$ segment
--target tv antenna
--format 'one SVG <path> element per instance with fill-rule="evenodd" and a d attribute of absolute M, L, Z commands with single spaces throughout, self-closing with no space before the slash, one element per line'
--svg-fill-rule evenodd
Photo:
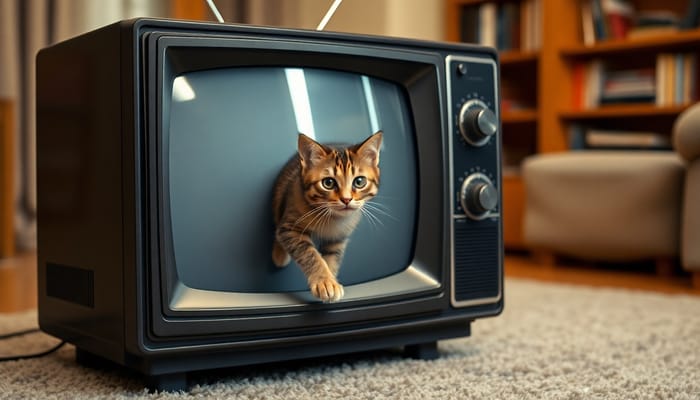
<path fill-rule="evenodd" d="M 322 31 L 330 20 L 343 0 L 334 0 L 329 9 L 324 16 L 315 30 Z M 215 4 L 213 0 L 205 0 L 210 9 L 217 19 L 220 24 L 225 22 L 221 14 Z"/>
<path fill-rule="evenodd" d="M 319 24 L 316 29 L 318 31 L 322 31 L 325 27 L 326 25 L 332 17 L 342 1 L 343 0 L 334 0 L 333 4 L 332 4 L 327 12 Z"/>
<path fill-rule="evenodd" d="M 206 0 L 206 2 L 213 13 L 217 19 L 219 23 L 224 23 L 224 20 L 221 14 L 218 9 L 214 3 L 214 0 Z"/>

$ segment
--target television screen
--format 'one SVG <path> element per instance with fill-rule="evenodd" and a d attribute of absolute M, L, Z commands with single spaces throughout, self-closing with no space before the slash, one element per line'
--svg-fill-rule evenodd
<path fill-rule="evenodd" d="M 215 291 L 256 293 L 306 291 L 308 287 L 305 276 L 295 264 L 279 269 L 272 263 L 271 256 L 274 233 L 271 201 L 273 185 L 278 172 L 296 151 L 298 133 L 304 133 L 321 143 L 350 144 L 361 142 L 374 132 L 383 130 L 384 141 L 380 159 L 381 179 L 379 194 L 364 208 L 367 213 L 351 237 L 339 275 L 339 281 L 345 286 L 376 280 L 402 271 L 411 263 L 415 230 L 418 183 L 416 148 L 411 113 L 403 88 L 392 82 L 359 74 L 326 69 L 266 67 L 237 67 L 188 72 L 175 77 L 172 84 L 169 109 L 163 118 L 162 168 L 167 171 L 160 184 L 165 202 L 170 207 L 163 214 L 169 221 L 170 240 L 169 253 L 181 284 L 194 289 Z"/>

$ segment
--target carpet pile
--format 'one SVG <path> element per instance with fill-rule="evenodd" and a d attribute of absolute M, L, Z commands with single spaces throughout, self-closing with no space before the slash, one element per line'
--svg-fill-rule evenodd
<path fill-rule="evenodd" d="M 189 393 L 148 393 L 138 376 L 123 370 L 93 370 L 75 364 L 73 346 L 65 346 L 56 353 L 37 359 L 0 363 L 0 399 L 175 399 L 220 398 L 243 399 L 489 399 L 700 399 L 700 297 L 552 284 L 524 280 L 506 279 L 506 309 L 500 317 L 478 320 L 472 324 L 472 337 L 439 342 L 441 357 L 433 361 L 407 360 L 394 350 L 193 374 Z M 0 341 L 0 356 L 37 352 L 52 346 L 58 340 L 40 333 Z M 36 312 L 0 315 L 0 334 L 36 326 Z"/>

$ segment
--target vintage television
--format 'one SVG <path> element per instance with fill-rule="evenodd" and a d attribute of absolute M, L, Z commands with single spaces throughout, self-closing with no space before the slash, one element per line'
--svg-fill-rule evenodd
<path fill-rule="evenodd" d="M 420 358 L 437 357 L 437 340 L 470 335 L 470 324 L 477 318 L 498 315 L 503 307 L 499 85 L 499 65 L 495 50 L 478 46 L 274 28 L 148 19 L 137 19 L 113 24 L 41 50 L 37 57 L 38 287 L 40 329 L 76 345 L 78 361 L 109 360 L 144 373 L 155 388 L 183 388 L 189 371 L 396 347 Z M 271 193 L 276 174 L 295 151 L 299 131 L 321 142 L 357 143 L 379 129 L 384 136 L 380 162 L 382 182 L 371 217 L 365 217 L 352 235 L 339 276 L 346 295 L 340 302 L 322 303 L 311 296 L 303 275 L 295 265 L 279 270 L 271 261 L 272 238 Z"/>

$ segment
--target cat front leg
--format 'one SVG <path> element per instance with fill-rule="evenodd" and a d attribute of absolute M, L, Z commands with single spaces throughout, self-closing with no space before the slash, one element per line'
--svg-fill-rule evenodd
<path fill-rule="evenodd" d="M 320 247 L 320 251 L 329 268 L 333 275 L 337 277 L 344 255 L 347 246 L 348 240 L 344 239 L 345 240 L 341 240 L 326 242 L 322 243 Z"/>
<path fill-rule="evenodd" d="M 282 268 L 287 266 L 291 261 L 291 257 L 287 251 L 282 247 L 278 240 L 275 240 L 273 244 L 272 257 L 273 262 L 277 267 Z"/>
<path fill-rule="evenodd" d="M 297 231 L 291 227 L 283 225 L 277 229 L 277 240 L 282 247 L 300 267 L 307 279 L 311 293 L 316 297 L 325 302 L 332 302 L 340 300 L 344 294 L 343 287 L 337 281 L 334 274 L 329 267 L 326 261 L 315 247 L 309 235 Z"/>

